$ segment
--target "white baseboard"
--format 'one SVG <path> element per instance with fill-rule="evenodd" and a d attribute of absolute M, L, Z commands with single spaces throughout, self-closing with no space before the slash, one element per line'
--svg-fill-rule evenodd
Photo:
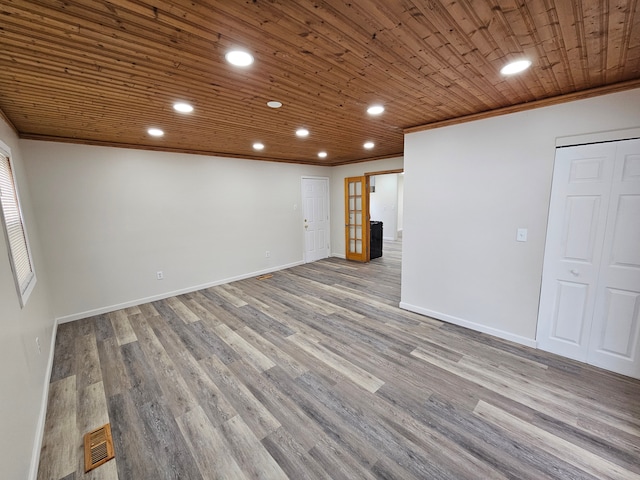
<path fill-rule="evenodd" d="M 58 322 L 54 321 L 53 329 L 49 351 L 49 355 L 46 372 L 44 380 L 44 385 L 39 416 L 35 434 L 35 439 L 30 466 L 29 480 L 37 480 L 40 453 L 42 446 L 46 417 L 50 382 L 54 357 L 54 352 L 57 333 Z"/>
<path fill-rule="evenodd" d="M 148 297 L 132 300 L 118 304 L 98 308 L 56 318 L 56 323 L 65 323 L 74 321 L 131 307 L 155 301 L 161 300 L 175 296 L 237 281 L 301 265 L 305 262 L 298 261 L 292 263 L 236 276 L 178 290 L 166 292 Z"/>
<path fill-rule="evenodd" d="M 409 304 L 405 302 L 400 302 L 400 308 L 440 320 L 487 334 L 533 348 L 538 348 L 535 340 L 498 329 L 473 322 L 460 318 L 439 312 L 434 311 L 417 306 Z"/>
<path fill-rule="evenodd" d="M 346 259 L 346 255 L 344 254 L 336 253 L 332 253 L 331 256 L 334 257 L 344 259 Z"/>

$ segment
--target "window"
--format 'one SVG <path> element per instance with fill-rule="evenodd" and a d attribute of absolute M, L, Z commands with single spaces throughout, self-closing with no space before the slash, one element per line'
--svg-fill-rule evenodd
<path fill-rule="evenodd" d="M 36 282 L 36 279 L 24 224 L 19 203 L 15 180 L 10 159 L 10 148 L 0 141 L 0 210 L 8 247 L 9 258 L 17 289 L 21 307 L 24 306 Z"/>

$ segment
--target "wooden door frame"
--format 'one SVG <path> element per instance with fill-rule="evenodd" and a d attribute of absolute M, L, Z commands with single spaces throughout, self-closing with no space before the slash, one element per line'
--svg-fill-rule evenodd
<path fill-rule="evenodd" d="M 367 177 L 368 177 L 380 175 L 393 174 L 397 174 L 404 173 L 404 170 L 405 169 L 402 168 L 398 169 L 388 170 L 382 171 L 368 172 L 363 175 Z"/>
<path fill-rule="evenodd" d="M 381 171 L 367 172 L 363 175 L 366 177 L 367 187 L 368 185 L 367 192 L 367 199 L 368 213 L 370 217 L 370 199 L 371 179 L 370 177 L 374 176 L 392 174 L 400 174 L 404 173 L 404 168 L 400 168 L 398 169 L 387 170 Z M 369 239 L 370 237 L 370 222 L 367 222 L 367 233 Z M 393 236 L 396 238 L 396 235 Z"/>
<path fill-rule="evenodd" d="M 358 175 L 350 177 L 345 177 L 344 182 L 344 192 L 345 202 L 344 206 L 345 212 L 345 259 L 347 256 L 349 245 L 349 235 L 348 228 L 349 222 L 347 218 L 349 205 L 348 178 L 365 178 L 365 182 L 363 196 L 363 203 L 366 207 L 362 214 L 367 217 L 363 221 L 363 248 L 366 252 L 364 257 L 363 262 L 370 262 L 370 186 L 371 182 L 370 178 L 377 175 L 396 174 L 404 173 L 404 168 L 396 169 L 370 172 L 366 172 L 362 175 Z"/>

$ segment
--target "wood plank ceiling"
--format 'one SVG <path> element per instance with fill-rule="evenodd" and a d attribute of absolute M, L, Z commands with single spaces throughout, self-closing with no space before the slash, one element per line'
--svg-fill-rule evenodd
<path fill-rule="evenodd" d="M 21 137 L 329 165 L 403 154 L 403 129 L 457 119 L 516 106 L 528 106 L 640 86 L 640 0 L 356 0 L 297 1 L 283 0 L 133 0 L 0 0 L 0 108 Z M 236 46 L 248 50 L 256 57 L 254 65 L 244 68 L 231 67 L 224 59 L 225 53 Z M 521 75 L 506 77 L 498 72 L 507 61 L 527 57 L 533 66 Z M 175 101 L 188 101 L 195 109 L 191 114 L 178 114 L 171 108 Z M 376 117 L 368 116 L 365 109 L 375 102 L 385 106 L 385 113 Z M 160 127 L 166 134 L 158 139 L 147 134 L 148 127 Z M 293 132 L 304 125 L 311 133 L 306 139 L 298 139 Z M 252 144 L 260 140 L 266 147 L 262 152 L 253 151 Z M 267 108 L 267 101 L 282 101 L 281 109 Z M 363 150 L 364 141 L 374 141 L 374 149 Z M 318 151 L 327 151 L 326 159 L 318 158 Z"/>

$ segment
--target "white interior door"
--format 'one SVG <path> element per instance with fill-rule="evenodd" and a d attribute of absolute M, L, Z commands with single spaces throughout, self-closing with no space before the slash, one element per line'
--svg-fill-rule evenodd
<path fill-rule="evenodd" d="M 539 314 L 537 340 L 540 348 L 571 358 L 594 364 L 631 376 L 640 377 L 638 343 L 639 339 L 640 273 L 640 140 L 623 141 L 557 149 L 553 181 Z"/>
<path fill-rule="evenodd" d="M 557 149 L 556 154 L 546 243 L 537 337 L 539 347 L 567 357 L 586 362 L 595 300 L 593 293 L 597 283 L 598 270 L 602 249 L 615 150 L 615 144 L 600 144 Z"/>
<path fill-rule="evenodd" d="M 640 353 L 639 348 L 640 330 L 640 140 L 633 140 L 618 143 L 616 153 L 601 265 L 596 293 L 596 298 L 588 357 L 587 361 L 592 364 L 633 377 L 640 378 Z"/>
<path fill-rule="evenodd" d="M 328 197 L 329 183 L 329 178 L 302 178 L 303 215 L 304 243 L 304 260 L 306 263 L 329 257 L 329 201 Z"/>

